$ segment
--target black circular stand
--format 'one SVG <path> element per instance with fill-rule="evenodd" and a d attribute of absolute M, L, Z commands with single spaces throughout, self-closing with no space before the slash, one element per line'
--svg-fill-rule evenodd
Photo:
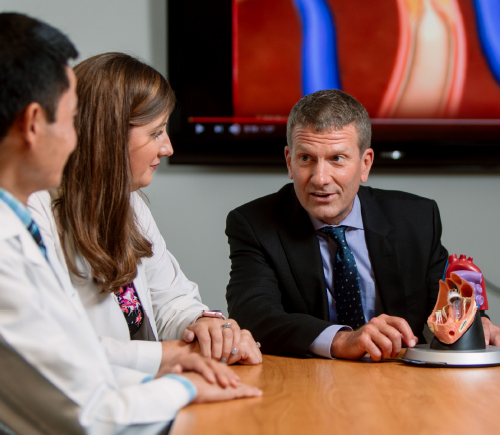
<path fill-rule="evenodd" d="M 474 321 L 467 331 L 454 344 L 446 344 L 441 342 L 434 337 L 430 345 L 418 345 L 412 348 L 408 348 L 404 356 L 401 360 L 409 364 L 417 366 L 444 367 L 482 367 L 500 365 L 500 347 L 492 346 L 486 346 L 483 327 L 480 314 L 477 311 Z"/>

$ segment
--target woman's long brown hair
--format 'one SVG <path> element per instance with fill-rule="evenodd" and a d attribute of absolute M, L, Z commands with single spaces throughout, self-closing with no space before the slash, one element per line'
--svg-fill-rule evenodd
<path fill-rule="evenodd" d="M 173 110 L 175 99 L 172 89 L 163 76 L 151 67 L 130 56 L 120 53 L 107 53 L 87 59 L 74 68 L 77 79 L 77 91 L 79 102 L 79 110 L 76 121 L 78 143 L 65 168 L 62 183 L 53 202 L 54 211 L 61 241 L 69 270 L 77 276 L 85 277 L 77 267 L 73 256 L 69 254 L 69 246 L 78 251 L 89 263 L 93 280 L 103 291 L 116 292 L 124 285 L 131 283 L 137 274 L 137 265 L 141 257 L 152 257 L 152 243 L 142 234 L 130 203 L 131 181 L 128 146 L 129 130 L 131 126 L 144 125 Z"/>

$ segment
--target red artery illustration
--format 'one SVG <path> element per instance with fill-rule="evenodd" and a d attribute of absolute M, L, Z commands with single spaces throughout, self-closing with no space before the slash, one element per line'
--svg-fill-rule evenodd
<path fill-rule="evenodd" d="M 409 67 L 405 69 L 400 58 L 413 51 L 405 39 L 413 21 L 408 16 L 402 15 L 400 4 L 416 5 L 412 10 L 418 10 L 417 5 L 433 5 L 433 18 L 440 17 L 442 28 L 448 30 L 448 42 L 457 49 L 447 58 L 450 68 L 446 73 L 450 80 L 443 95 L 443 110 L 433 116 L 426 114 L 418 117 L 451 117 L 459 119 L 498 119 L 500 115 L 500 87 L 490 70 L 480 45 L 473 0 L 379 0 L 375 1 L 357 0 L 326 0 L 335 20 L 339 70 L 342 89 L 354 96 L 362 103 L 372 117 L 405 117 L 407 113 L 393 113 L 388 109 L 396 100 L 397 90 L 406 83 L 403 79 L 404 74 L 418 71 Z M 302 97 L 301 80 L 301 44 L 303 32 L 293 0 L 234 0 L 235 6 L 234 88 L 234 92 L 237 97 L 234 109 L 235 116 L 287 116 L 295 103 Z M 423 27 L 430 25 L 430 14 L 416 15 Z M 455 5 L 454 13 L 444 14 L 443 5 L 451 4 Z M 411 87 L 419 96 L 417 83 L 410 80 Z M 404 102 L 407 95 L 403 92 L 400 100 Z M 423 48 L 417 53 L 423 56 L 426 52 Z M 442 55 L 434 60 L 435 64 L 444 57 Z M 419 65 L 416 58 L 414 64 Z"/>

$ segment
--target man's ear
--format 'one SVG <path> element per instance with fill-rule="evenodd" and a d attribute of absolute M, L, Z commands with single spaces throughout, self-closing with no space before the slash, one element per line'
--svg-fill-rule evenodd
<path fill-rule="evenodd" d="M 364 183 L 368 180 L 369 173 L 371 169 L 373 163 L 374 157 L 374 152 L 372 148 L 368 148 L 363 154 L 361 158 L 362 171 L 361 174 L 361 182 Z"/>
<path fill-rule="evenodd" d="M 47 120 L 45 111 L 39 103 L 33 102 L 28 105 L 24 111 L 19 121 L 21 133 L 26 143 L 30 146 L 32 146 L 36 144 L 41 134 L 43 134 L 46 128 Z"/>
<path fill-rule="evenodd" d="M 293 180 L 293 174 L 291 165 L 292 153 L 289 147 L 290 146 L 285 146 L 284 151 L 286 162 L 288 170 L 288 175 L 291 180 Z"/>

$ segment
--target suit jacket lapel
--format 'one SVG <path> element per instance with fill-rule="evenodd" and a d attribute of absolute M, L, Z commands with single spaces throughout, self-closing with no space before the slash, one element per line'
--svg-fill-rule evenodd
<path fill-rule="evenodd" d="M 392 316 L 405 317 L 406 313 L 406 302 L 403 282 L 397 256 L 397 241 L 392 227 L 380 208 L 367 189 L 361 186 L 358 194 L 361 205 L 361 210 L 367 246 L 370 256 L 372 266 L 385 313 Z"/>
<path fill-rule="evenodd" d="M 329 321 L 329 314 L 325 280 L 321 255 L 318 241 L 308 215 L 299 202 L 292 187 L 289 201 L 286 201 L 287 206 L 283 208 L 283 218 L 284 226 L 279 228 L 278 232 L 295 280 L 307 307 L 308 313 L 318 318 Z"/>

